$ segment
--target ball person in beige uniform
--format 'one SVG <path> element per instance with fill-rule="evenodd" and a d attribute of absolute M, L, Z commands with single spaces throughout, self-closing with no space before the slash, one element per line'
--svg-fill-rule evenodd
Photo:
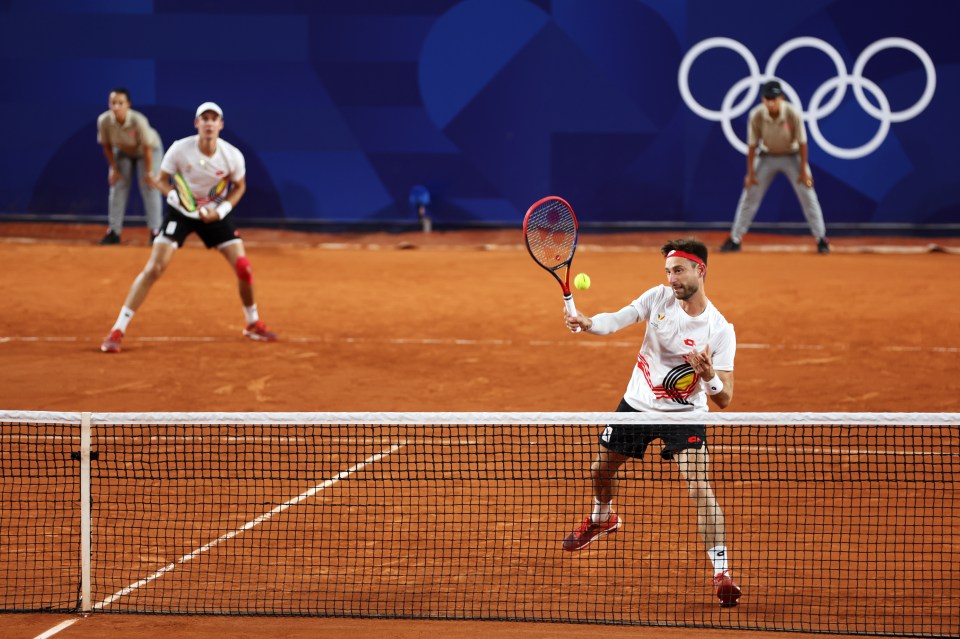
<path fill-rule="evenodd" d="M 160 136 L 150 125 L 148 119 L 141 113 L 132 109 L 128 89 L 116 87 L 109 95 L 109 110 L 99 115 L 97 123 L 97 140 L 102 146 L 108 165 L 108 183 L 110 187 L 108 199 L 108 232 L 100 241 L 101 245 L 119 244 L 134 173 L 134 165 L 148 225 L 152 237 L 156 236 L 162 220 L 162 200 L 156 184 L 163 148 Z"/>
<path fill-rule="evenodd" d="M 809 168 L 807 139 L 801 113 L 794 107 L 785 101 L 780 83 L 774 79 L 764 84 L 762 91 L 762 102 L 751 111 L 748 120 L 747 174 L 735 216 L 730 236 L 721 247 L 722 252 L 740 251 L 742 239 L 752 223 L 768 188 L 777 173 L 782 173 L 788 177 L 801 205 L 804 215 L 817 244 L 817 251 L 822 254 L 830 253 L 823 216 Z"/>

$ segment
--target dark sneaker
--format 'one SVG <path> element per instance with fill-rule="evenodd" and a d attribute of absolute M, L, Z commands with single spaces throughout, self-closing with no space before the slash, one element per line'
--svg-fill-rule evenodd
<path fill-rule="evenodd" d="M 827 238 L 823 237 L 818 240 L 817 245 L 817 252 L 820 254 L 830 254 L 831 250 Z"/>
<path fill-rule="evenodd" d="M 614 533 L 621 527 L 622 521 L 616 513 L 611 513 L 610 517 L 605 522 L 599 523 L 594 523 L 591 517 L 587 516 L 577 529 L 569 534 L 563 541 L 563 549 L 566 551 L 576 551 L 585 547 L 601 536 Z"/>
<path fill-rule="evenodd" d="M 741 247 L 740 243 L 734 241 L 731 237 L 726 240 L 720 248 L 720 252 L 737 252 L 741 251 Z"/>
<path fill-rule="evenodd" d="M 721 608 L 731 608 L 737 606 L 741 595 L 741 590 L 730 575 L 728 571 L 724 571 L 715 575 L 713 579 L 713 585 L 716 589 L 716 593 L 719 600 Z"/>
<path fill-rule="evenodd" d="M 243 331 L 243 335 L 254 341 L 265 341 L 270 342 L 277 341 L 278 338 L 276 334 L 267 328 L 263 321 L 259 320 L 248 325 Z"/>
<path fill-rule="evenodd" d="M 104 340 L 101 345 L 101 351 L 107 353 L 119 353 L 121 350 L 121 343 L 124 333 L 118 329 L 114 329 L 110 333 Z"/>
<path fill-rule="evenodd" d="M 100 245 L 116 245 L 121 243 L 120 235 L 111 230 L 110 229 L 98 243 Z"/>

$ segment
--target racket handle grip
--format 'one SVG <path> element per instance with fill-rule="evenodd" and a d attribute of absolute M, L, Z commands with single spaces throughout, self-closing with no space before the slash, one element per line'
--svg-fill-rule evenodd
<path fill-rule="evenodd" d="M 572 294 L 564 294 L 564 304 L 566 312 L 569 316 L 577 317 L 578 313 L 573 300 Z M 580 327 L 576 327 L 575 333 L 580 332 Z"/>

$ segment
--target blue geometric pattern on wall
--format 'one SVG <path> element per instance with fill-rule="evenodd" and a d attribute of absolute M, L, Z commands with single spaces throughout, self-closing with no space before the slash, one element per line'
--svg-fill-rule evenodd
<path fill-rule="evenodd" d="M 777 69 L 807 111 L 816 93 L 828 104 L 837 92 L 824 85 L 842 78 L 831 55 L 836 54 L 851 80 L 841 100 L 813 118 L 820 140 L 808 129 L 811 163 L 827 223 L 960 223 L 960 190 L 955 152 L 960 140 L 954 121 L 960 109 L 960 52 L 955 35 L 960 9 L 938 0 L 874 1 L 867 21 L 859 0 L 812 1 L 760 12 L 755 1 L 664 0 L 365 0 L 356 2 L 292 0 L 215 2 L 211 0 L 12 0 L 0 4 L 0 72 L 7 88 L 0 96 L 4 165 L 0 175 L 0 214 L 68 214 L 106 220 L 106 164 L 96 140 L 96 121 L 113 86 L 129 87 L 134 107 L 148 116 L 166 145 L 194 133 L 193 113 L 198 103 L 213 99 L 225 109 L 223 138 L 241 147 L 248 161 L 248 191 L 237 213 L 248 218 L 339 223 L 412 219 L 409 189 L 419 183 L 429 188 L 436 223 L 518 224 L 529 203 L 549 193 L 566 197 L 586 223 L 674 222 L 679 225 L 730 222 L 745 173 L 745 159 L 726 133 L 745 140 L 749 85 L 731 90 L 749 74 L 749 62 L 731 48 L 706 49 L 689 65 L 689 91 L 704 109 L 716 112 L 743 101 L 745 108 L 726 123 L 699 115 L 682 94 L 678 74 L 689 51 L 709 38 L 726 38 L 747 50 L 761 70 L 784 44 L 803 37 L 827 44 L 830 51 L 806 45 L 784 55 Z M 918 54 L 895 46 L 876 51 L 855 78 L 854 65 L 864 52 L 888 37 L 908 40 L 930 57 L 936 89 L 922 110 L 908 118 L 895 119 L 918 101 L 932 79 Z M 803 222 L 795 195 L 781 177 L 764 200 L 757 221 Z M 856 149 L 883 133 L 875 149 L 855 159 L 838 157 L 835 148 Z M 858 81 L 870 107 L 859 102 L 853 90 Z M 143 210 L 134 191 L 130 212 Z M 874 117 L 885 108 L 894 117 Z"/>

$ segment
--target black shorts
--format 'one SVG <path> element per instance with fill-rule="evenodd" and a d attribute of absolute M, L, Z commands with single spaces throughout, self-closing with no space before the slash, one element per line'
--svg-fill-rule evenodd
<path fill-rule="evenodd" d="M 234 228 L 231 215 L 211 223 L 206 223 L 199 219 L 187 217 L 166 203 L 164 219 L 161 226 L 160 235 L 182 247 L 187 237 L 192 233 L 196 233 L 201 239 L 207 248 L 214 248 L 232 240 L 240 239 L 239 232 Z"/>
<path fill-rule="evenodd" d="M 642 459 L 649 444 L 656 439 L 660 439 L 665 443 L 660 456 L 666 460 L 672 460 L 675 452 L 692 449 L 698 450 L 706 446 L 706 426 L 699 424 L 631 425 L 616 424 L 607 426 L 601 434 L 599 440 L 601 447 L 625 456 Z M 615 412 L 639 412 L 622 399 Z"/>

